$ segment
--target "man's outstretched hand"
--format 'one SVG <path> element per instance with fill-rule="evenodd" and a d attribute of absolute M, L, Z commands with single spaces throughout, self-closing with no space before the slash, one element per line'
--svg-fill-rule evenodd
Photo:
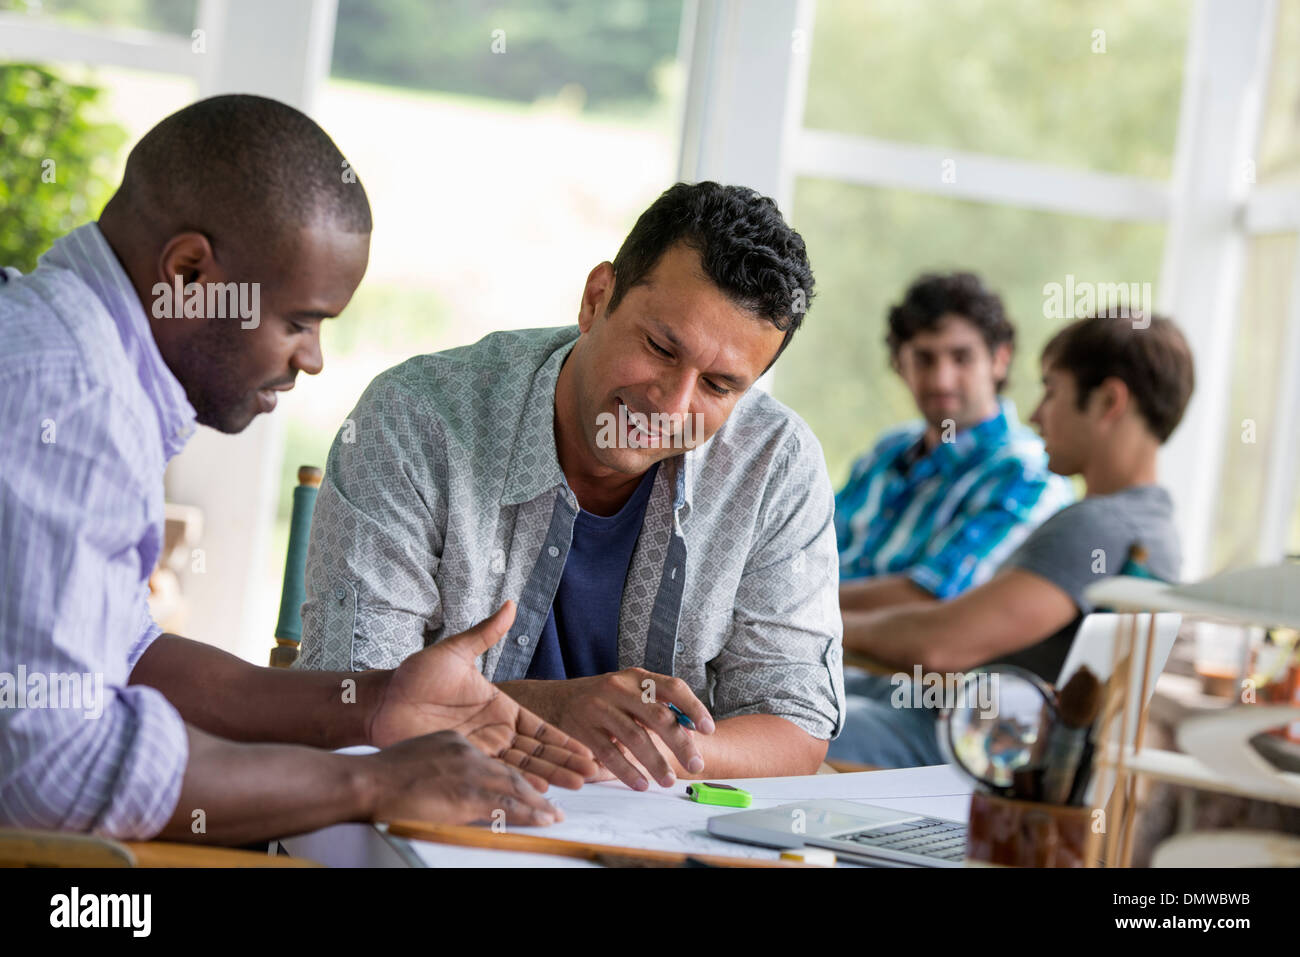
<path fill-rule="evenodd" d="M 445 730 L 458 731 L 483 752 L 518 768 L 535 787 L 544 791 L 549 783 L 574 790 L 599 772 L 589 748 L 539 718 L 484 678 L 474 660 L 502 639 L 515 619 L 515 603 L 508 600 L 496 613 L 473 628 L 424 649 L 406 659 L 389 674 L 370 724 L 370 744 L 382 748 L 412 737 Z"/>

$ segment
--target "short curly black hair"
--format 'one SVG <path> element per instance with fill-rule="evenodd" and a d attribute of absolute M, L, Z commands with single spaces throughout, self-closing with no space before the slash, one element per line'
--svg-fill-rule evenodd
<path fill-rule="evenodd" d="M 978 329 L 991 354 L 1001 345 L 1006 344 L 1014 351 L 1016 330 L 1006 314 L 1001 298 L 986 287 L 978 275 L 970 272 L 956 272 L 948 274 L 930 273 L 923 274 L 913 281 L 901 302 L 893 306 L 888 313 L 888 331 L 885 340 L 892 358 L 896 360 L 901 347 L 919 333 L 935 331 L 944 315 L 955 314 L 967 320 Z M 995 385 L 1000 392 L 1006 383 L 1005 378 Z"/>
<path fill-rule="evenodd" d="M 813 295 L 814 279 L 802 237 L 786 223 L 774 201 L 751 189 L 708 181 L 691 184 L 679 182 L 664 192 L 642 213 L 612 262 L 616 280 L 607 312 L 612 313 L 630 289 L 644 280 L 671 246 L 683 241 L 700 253 L 704 272 L 737 306 L 769 321 L 787 333 L 777 354 L 778 358 L 802 322 Z"/>

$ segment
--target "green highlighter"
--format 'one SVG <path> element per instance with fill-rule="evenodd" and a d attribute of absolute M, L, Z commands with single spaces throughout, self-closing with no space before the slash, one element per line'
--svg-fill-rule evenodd
<path fill-rule="evenodd" d="M 751 793 L 730 785 L 715 783 L 697 783 L 687 786 L 686 793 L 690 798 L 698 803 L 734 807 L 749 807 L 752 801 Z"/>

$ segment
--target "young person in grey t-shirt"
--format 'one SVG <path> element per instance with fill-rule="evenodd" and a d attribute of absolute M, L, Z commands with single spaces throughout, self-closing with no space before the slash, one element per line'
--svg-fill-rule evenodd
<path fill-rule="evenodd" d="M 1041 353 L 1044 394 L 1030 420 L 1041 430 L 1052 472 L 1083 477 L 1087 497 L 1046 520 L 1008 559 L 990 581 L 949 601 L 844 613 L 844 647 L 905 673 L 907 678 L 845 670 L 849 712 L 844 731 L 831 745 L 827 757 L 893 768 L 943 763 L 931 710 L 895 706 L 921 697 L 897 693 L 918 664 L 924 673 L 952 674 L 993 662 L 1017 663 L 1054 683 L 1082 617 L 1094 609 L 1082 593 L 1091 582 L 1120 573 L 1134 544 L 1147 550 L 1146 568 L 1159 579 L 1176 580 L 1181 560 L 1169 494 L 1156 483 L 1156 452 L 1180 421 L 1195 384 L 1191 352 L 1180 330 L 1169 319 L 1131 315 L 1125 318 L 1095 317 L 1076 321 L 1056 334 Z"/>

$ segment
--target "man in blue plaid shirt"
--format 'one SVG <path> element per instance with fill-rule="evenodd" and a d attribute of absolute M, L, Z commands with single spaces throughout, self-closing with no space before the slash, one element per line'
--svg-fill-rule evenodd
<path fill-rule="evenodd" d="M 893 365 L 913 395 L 923 419 L 888 432 L 854 466 L 847 484 L 836 497 L 835 522 L 840 563 L 842 608 L 869 609 L 904 603 L 947 600 L 986 580 L 1034 528 L 1074 499 L 1068 481 L 1049 472 L 1042 442 L 1032 430 L 1020 424 L 1012 401 L 1000 397 L 1013 355 L 1015 331 L 999 298 L 971 273 L 920 276 L 889 314 L 887 340 Z"/>

